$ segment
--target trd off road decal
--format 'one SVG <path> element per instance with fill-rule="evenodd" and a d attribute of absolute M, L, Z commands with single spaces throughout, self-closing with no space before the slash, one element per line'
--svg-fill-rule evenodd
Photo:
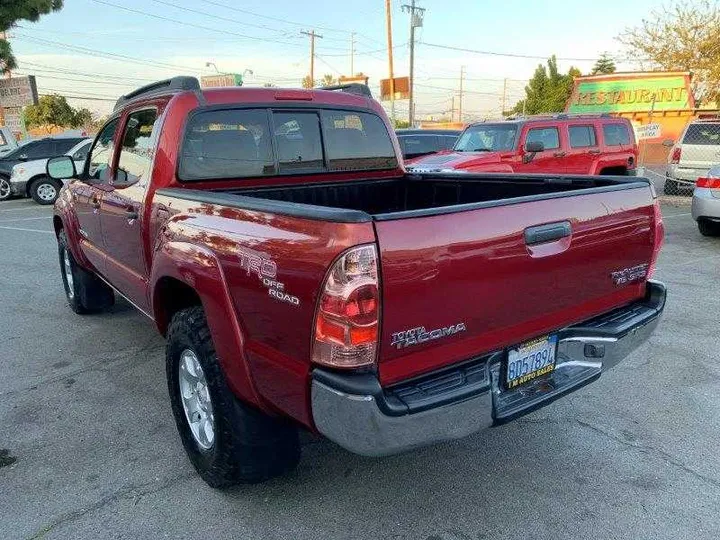
<path fill-rule="evenodd" d="M 466 327 L 465 323 L 461 322 L 448 326 L 428 331 L 422 326 L 406 330 L 400 332 L 392 333 L 391 341 L 391 345 L 399 349 L 450 336 L 462 332 L 466 331 Z"/>
<path fill-rule="evenodd" d="M 277 265 L 273 260 L 246 249 L 240 249 L 239 254 L 240 264 L 242 268 L 246 270 L 247 274 L 256 274 L 261 282 L 268 290 L 269 296 L 281 301 L 298 306 L 300 302 L 299 298 L 285 292 L 285 284 L 281 282 L 277 281 Z"/>
<path fill-rule="evenodd" d="M 649 264 L 641 264 L 639 265 L 622 269 L 611 273 L 611 277 L 614 283 L 618 286 L 644 279 L 647 275 L 648 268 Z"/>

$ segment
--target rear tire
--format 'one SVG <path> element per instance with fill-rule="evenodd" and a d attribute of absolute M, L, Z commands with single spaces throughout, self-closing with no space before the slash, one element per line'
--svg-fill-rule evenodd
<path fill-rule="evenodd" d="M 6 200 L 11 197 L 11 192 L 9 179 L 0 175 L 0 201 Z"/>
<path fill-rule="evenodd" d="M 700 232 L 703 236 L 710 237 L 715 237 L 720 236 L 720 223 L 702 218 L 698 220 L 698 227 Z"/>
<path fill-rule="evenodd" d="M 35 202 L 41 205 L 47 205 L 54 204 L 58 197 L 62 184 L 55 180 L 45 177 L 40 177 L 32 182 L 29 189 L 30 196 L 32 197 Z"/>
<path fill-rule="evenodd" d="M 76 262 L 68 246 L 65 232 L 61 231 L 58 236 L 58 252 L 62 278 L 67 300 L 70 307 L 76 314 L 87 314 L 97 312 L 114 305 L 114 291 L 94 274 L 80 267 Z"/>
<path fill-rule="evenodd" d="M 173 412 L 182 443 L 191 462 L 204 481 L 214 488 L 223 488 L 239 483 L 257 483 L 293 470 L 299 462 L 300 450 L 297 429 L 288 421 L 273 418 L 238 400 L 228 387 L 218 359 L 202 307 L 196 306 L 176 312 L 167 331 L 166 364 L 168 388 Z M 189 357 L 194 364 L 190 377 L 185 363 Z M 195 425 L 190 427 L 191 417 Z"/>

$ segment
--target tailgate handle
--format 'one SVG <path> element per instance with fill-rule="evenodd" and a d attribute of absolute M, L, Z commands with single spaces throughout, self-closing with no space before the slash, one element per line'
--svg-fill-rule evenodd
<path fill-rule="evenodd" d="M 570 221 L 564 221 L 549 224 L 536 226 L 525 229 L 524 233 L 526 245 L 534 245 L 553 241 L 570 236 L 572 231 Z"/>

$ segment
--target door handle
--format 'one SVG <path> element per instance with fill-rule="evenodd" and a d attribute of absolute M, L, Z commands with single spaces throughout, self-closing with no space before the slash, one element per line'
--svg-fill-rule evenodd
<path fill-rule="evenodd" d="M 594 149 L 587 152 L 590 154 L 599 154 L 602 152 L 598 149 Z"/>
<path fill-rule="evenodd" d="M 524 234 L 526 245 L 534 245 L 549 242 L 570 236 L 572 231 L 570 221 L 563 221 L 549 224 L 536 226 L 525 229 Z"/>
<path fill-rule="evenodd" d="M 553 156 L 556 157 L 563 157 L 567 154 L 566 153 L 565 151 L 556 151 L 558 152 L 554 152 Z"/>

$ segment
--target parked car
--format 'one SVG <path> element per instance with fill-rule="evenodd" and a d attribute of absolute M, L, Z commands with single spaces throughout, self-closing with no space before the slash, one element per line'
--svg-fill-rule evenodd
<path fill-rule="evenodd" d="M 398 129 L 396 132 L 403 156 L 406 165 L 411 163 L 417 158 L 440 151 L 452 149 L 461 131 L 459 130 L 425 129 Z"/>
<path fill-rule="evenodd" d="M 18 143 L 10 129 L 4 126 L 0 128 L 0 159 L 18 147 Z M 7 178 L 0 176 L 0 200 L 4 200 L 10 196 L 10 186 Z"/>
<path fill-rule="evenodd" d="M 692 217 L 697 222 L 700 233 L 705 236 L 720 236 L 720 164 L 714 166 L 703 176 L 697 179 L 692 197 Z"/>
<path fill-rule="evenodd" d="M 13 167 L 19 163 L 32 160 L 43 159 L 61 155 L 65 153 L 86 137 L 78 137 L 54 136 L 26 142 L 4 156 L 0 158 L 0 200 L 6 200 L 12 196 L 10 181 Z"/>
<path fill-rule="evenodd" d="M 38 204 L 45 205 L 53 204 L 57 198 L 63 182 L 48 177 L 46 171 L 47 159 L 40 159 L 25 162 L 15 165 L 12 169 L 10 180 L 11 195 L 16 196 L 32 197 Z M 76 169 L 81 170 L 93 139 L 85 138 L 71 148 L 65 155 L 71 156 L 76 163 Z"/>
<path fill-rule="evenodd" d="M 498 122 L 482 122 L 470 125 L 463 132 L 451 151 L 442 152 L 414 161 L 408 169 L 418 172 L 444 172 L 453 171 L 476 172 L 541 173 L 597 175 L 635 175 L 638 152 L 631 123 L 626 119 L 599 115 L 560 115 L 523 118 Z"/>
<path fill-rule="evenodd" d="M 720 120 L 697 120 L 687 124 L 681 135 L 670 151 L 668 158 L 668 166 L 664 188 L 664 194 L 679 194 L 683 191 L 689 192 L 693 190 L 698 178 L 706 177 L 711 167 L 720 161 Z M 666 141 L 666 143 L 672 145 L 674 141 Z"/>
<path fill-rule="evenodd" d="M 77 313 L 90 313 L 111 305 L 116 291 L 152 320 L 167 341 L 166 362 L 170 400 L 181 440 L 193 465 L 211 486 L 259 481 L 292 469 L 299 460 L 298 428 L 311 430 L 358 454 L 380 456 L 455 438 L 517 418 L 597 379 L 649 336 L 663 311 L 666 287 L 651 279 L 663 239 L 662 212 L 647 179 L 574 176 L 445 174 L 405 175 L 398 143 L 385 112 L 363 85 L 343 85 L 334 91 L 266 88 L 201 89 L 195 78 L 179 77 L 144 87 L 120 99 L 92 147 L 83 171 L 67 155 L 48 160 L 48 175 L 68 180 L 53 211 L 61 271 L 68 304 Z"/>

